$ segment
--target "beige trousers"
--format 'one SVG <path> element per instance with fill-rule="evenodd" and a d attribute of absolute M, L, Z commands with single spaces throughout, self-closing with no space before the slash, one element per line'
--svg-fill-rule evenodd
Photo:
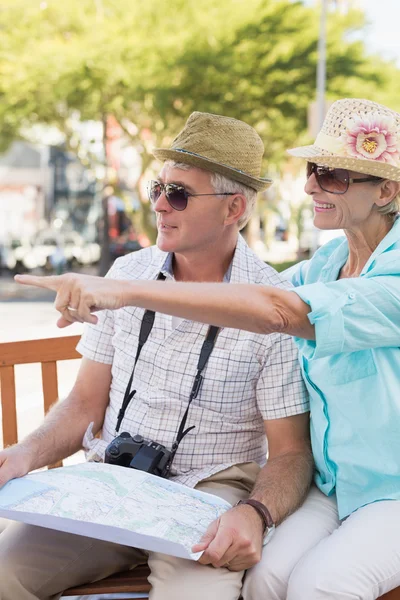
<path fill-rule="evenodd" d="M 232 572 L 225 568 L 216 569 L 190 560 L 180 559 L 153 552 L 147 553 L 138 549 L 39 527 L 12 522 L 0 534 L 0 600 L 57 600 L 66 588 L 101 579 L 113 573 L 131 568 L 148 560 L 151 571 L 149 580 L 152 586 L 150 600 L 217 600 L 237 600 L 241 592 L 243 572 Z M 220 496 L 232 504 L 249 496 L 260 467 L 254 463 L 245 463 L 222 471 L 199 483 L 197 489 Z"/>

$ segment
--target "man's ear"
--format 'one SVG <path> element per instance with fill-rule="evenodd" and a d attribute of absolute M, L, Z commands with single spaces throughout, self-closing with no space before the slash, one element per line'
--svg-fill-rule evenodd
<path fill-rule="evenodd" d="M 376 206 L 383 207 L 390 203 L 400 192 L 400 182 L 396 182 L 391 180 L 384 180 L 380 185 L 380 193 L 379 197 L 375 202 Z"/>
<path fill-rule="evenodd" d="M 247 205 L 247 201 L 245 197 L 241 194 L 234 194 L 228 198 L 228 210 L 227 215 L 225 219 L 225 224 L 230 225 L 236 223 L 244 213 Z"/>

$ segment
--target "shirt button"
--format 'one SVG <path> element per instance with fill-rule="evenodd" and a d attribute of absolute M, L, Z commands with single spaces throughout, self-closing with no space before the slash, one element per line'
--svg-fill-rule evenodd
<path fill-rule="evenodd" d="M 354 299 L 356 298 L 356 294 L 353 292 L 352 292 L 348 294 L 348 298 L 350 299 Z"/>

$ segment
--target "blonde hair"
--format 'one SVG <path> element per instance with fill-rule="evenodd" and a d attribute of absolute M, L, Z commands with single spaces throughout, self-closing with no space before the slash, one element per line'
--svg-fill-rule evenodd
<path fill-rule="evenodd" d="M 243 184 L 228 178 L 218 173 L 211 172 L 204 169 L 200 169 L 210 174 L 210 180 L 215 192 L 234 194 L 240 194 L 246 199 L 246 205 L 244 213 L 237 222 L 239 230 L 243 229 L 248 222 L 250 218 L 254 208 L 257 196 L 257 191 Z M 183 163 L 176 162 L 172 160 L 169 160 L 164 163 L 169 167 L 188 171 L 193 168 L 199 168 Z"/>

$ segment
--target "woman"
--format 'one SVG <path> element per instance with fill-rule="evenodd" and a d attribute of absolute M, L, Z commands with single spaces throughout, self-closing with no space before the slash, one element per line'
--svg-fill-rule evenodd
<path fill-rule="evenodd" d="M 50 287 L 58 292 L 57 306 L 62 314 L 61 327 L 77 320 L 97 322 L 90 310 L 134 305 L 224 327 L 232 327 L 267 333 L 279 331 L 295 336 L 304 378 L 311 397 L 311 431 L 314 456 L 317 468 L 316 485 L 302 508 L 280 525 L 264 552 L 262 561 L 249 574 L 244 589 L 245 600 L 348 598 L 373 599 L 400 584 L 400 221 L 397 216 L 400 187 L 400 115 L 380 105 L 364 100 L 345 100 L 333 104 L 314 145 L 290 151 L 308 160 L 306 191 L 314 201 L 315 225 L 322 229 L 343 229 L 347 236 L 331 241 L 293 272 L 294 291 L 242 284 L 186 284 L 162 282 L 120 282 L 75 276 L 35 280 L 27 276 L 18 279 L 22 282 Z"/>
<path fill-rule="evenodd" d="M 315 326 L 315 342 L 297 338 L 303 375 L 310 394 L 313 453 L 317 467 L 316 484 L 302 508 L 283 523 L 269 546 L 265 548 L 262 561 L 248 575 L 244 590 L 244 600 L 280 598 L 313 600 L 319 598 L 346 599 L 353 598 L 372 599 L 400 585 L 400 258 L 399 184 L 400 178 L 400 115 L 372 102 L 354 99 L 334 102 L 314 145 L 288 151 L 293 155 L 308 159 L 306 191 L 314 200 L 314 225 L 320 229 L 343 229 L 346 237 L 336 238 L 318 250 L 311 260 L 296 267 L 291 274 L 297 293 L 311 308 L 308 318 Z"/>

